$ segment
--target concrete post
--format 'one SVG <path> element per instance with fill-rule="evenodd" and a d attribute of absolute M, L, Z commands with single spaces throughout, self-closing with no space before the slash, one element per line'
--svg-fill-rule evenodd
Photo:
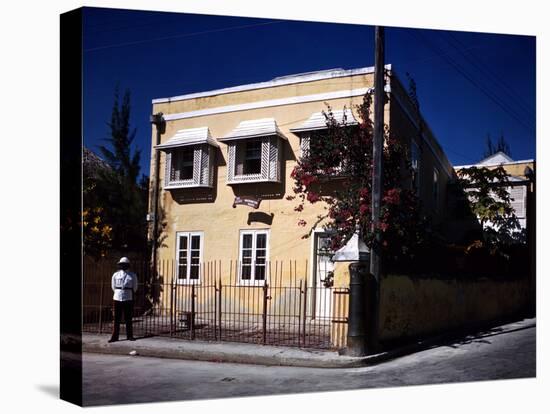
<path fill-rule="evenodd" d="M 369 275 L 369 262 L 353 262 L 349 265 L 350 279 L 349 305 L 348 316 L 348 328 L 346 354 L 350 356 L 364 356 L 368 354 L 367 343 L 367 290 L 366 288 Z"/>

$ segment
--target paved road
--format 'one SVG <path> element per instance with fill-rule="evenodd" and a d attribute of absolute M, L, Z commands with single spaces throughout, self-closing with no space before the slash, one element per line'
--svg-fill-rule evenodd
<path fill-rule="evenodd" d="M 262 366 L 161 359 L 154 358 L 92 354 L 84 354 L 84 405 L 100 405 L 118 403 L 134 403 L 259 395 L 339 390 L 406 385 L 431 384 L 453 382 L 533 377 L 536 373 L 536 358 L 535 326 L 522 324 L 512 327 L 512 331 L 503 333 L 496 329 L 482 335 L 468 337 L 460 341 L 440 346 L 373 366 L 349 369 L 329 369 Z"/>

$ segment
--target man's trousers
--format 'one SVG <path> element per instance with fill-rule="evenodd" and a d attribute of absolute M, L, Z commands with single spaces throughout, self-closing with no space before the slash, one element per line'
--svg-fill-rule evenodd
<path fill-rule="evenodd" d="M 128 339 L 133 338 L 133 328 L 132 323 L 133 311 L 133 307 L 134 301 L 119 301 L 113 300 L 114 314 L 114 319 L 113 330 L 111 339 L 118 340 L 119 336 L 120 326 L 123 312 L 126 326 L 126 335 Z"/>

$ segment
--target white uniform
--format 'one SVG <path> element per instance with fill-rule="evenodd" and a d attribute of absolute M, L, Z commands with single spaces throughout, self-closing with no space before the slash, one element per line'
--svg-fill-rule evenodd
<path fill-rule="evenodd" d="M 113 274 L 111 283 L 114 294 L 113 296 L 113 300 L 120 301 L 129 301 L 134 299 L 134 295 L 137 290 L 138 286 L 138 281 L 137 277 L 135 273 L 124 270 L 119 270 Z"/>

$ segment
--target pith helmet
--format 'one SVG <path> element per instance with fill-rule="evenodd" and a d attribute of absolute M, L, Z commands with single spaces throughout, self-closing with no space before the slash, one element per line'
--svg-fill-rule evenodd
<path fill-rule="evenodd" d="M 130 260 L 126 257 L 123 257 L 119 260 L 118 264 L 130 264 Z"/>

